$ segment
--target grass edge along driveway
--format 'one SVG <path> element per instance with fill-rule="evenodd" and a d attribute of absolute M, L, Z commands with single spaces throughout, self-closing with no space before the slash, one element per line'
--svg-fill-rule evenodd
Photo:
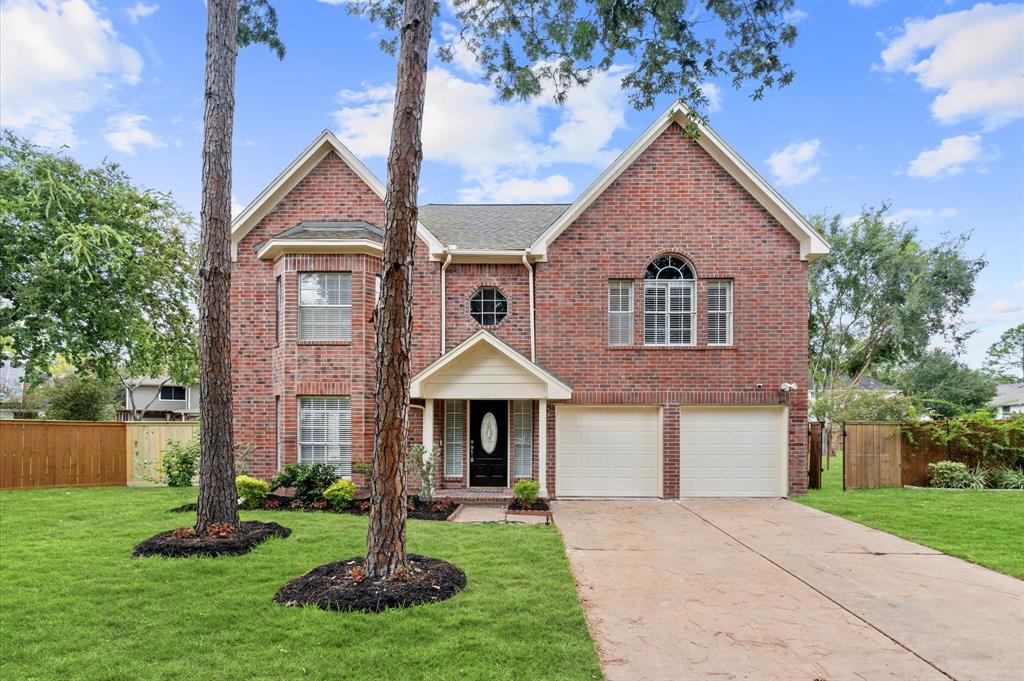
<path fill-rule="evenodd" d="M 842 492 L 842 457 L 832 458 L 829 469 L 822 472 L 822 490 L 809 490 L 807 495 L 793 498 L 796 502 L 881 530 L 1024 580 L 1024 550 L 1020 547 L 1024 533 L 1024 492 L 999 491 L 888 488 Z"/>
<path fill-rule="evenodd" d="M 554 527 L 485 525 L 409 521 L 409 551 L 448 559 L 467 572 L 468 588 L 448 602 L 370 615 L 281 607 L 270 602 L 275 591 L 289 579 L 327 562 L 364 553 L 367 519 L 348 515 L 292 512 L 244 512 L 242 517 L 276 521 L 294 530 L 291 538 L 271 540 L 244 557 L 209 559 L 132 558 L 133 544 L 161 531 L 194 522 L 192 515 L 167 513 L 170 508 L 195 499 L 196 489 L 67 488 L 0 493 L 0 668 L 5 678 L 32 679 L 505 679 L 596 679 L 602 676 L 560 538 Z"/>

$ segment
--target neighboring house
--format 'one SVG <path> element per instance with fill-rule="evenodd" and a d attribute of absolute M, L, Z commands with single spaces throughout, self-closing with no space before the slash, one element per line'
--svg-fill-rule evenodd
<path fill-rule="evenodd" d="M 828 252 L 828 245 L 793 208 L 709 128 L 693 141 L 680 128 L 686 114 L 678 104 L 665 113 L 571 205 L 425 205 L 420 210 L 414 281 L 410 440 L 442 447 L 440 494 L 506 493 L 516 479 L 535 478 L 549 497 L 781 496 L 806 490 L 807 392 L 791 386 L 807 377 L 807 264 Z M 289 461 L 328 462 L 362 486 L 367 480 L 351 464 L 371 459 L 374 435 L 375 332 L 373 318 L 382 250 L 384 186 L 332 133 L 325 131 L 233 221 L 232 346 L 235 441 L 254 446 L 249 469 L 264 478 Z"/>
<path fill-rule="evenodd" d="M 1014 414 L 1019 414 L 1024 413 L 1024 382 L 1005 384 L 998 385 L 996 396 L 990 401 L 989 406 L 995 408 L 996 412 L 996 418 L 1006 418 Z"/>
<path fill-rule="evenodd" d="M 134 421 L 139 412 L 145 411 L 138 420 L 151 421 L 184 421 L 197 419 L 199 415 L 199 384 L 184 386 L 175 384 L 165 377 L 150 378 L 134 379 L 135 387 L 130 391 L 126 391 L 124 408 L 117 410 L 117 421 Z"/>
<path fill-rule="evenodd" d="M 856 381 L 855 390 L 879 391 L 888 397 L 895 397 L 901 395 L 902 391 L 887 384 L 873 377 L 863 376 Z M 808 377 L 808 403 L 809 407 L 814 405 L 816 388 L 813 377 Z M 837 382 L 833 389 L 848 389 L 854 381 L 849 377 L 842 377 Z"/>

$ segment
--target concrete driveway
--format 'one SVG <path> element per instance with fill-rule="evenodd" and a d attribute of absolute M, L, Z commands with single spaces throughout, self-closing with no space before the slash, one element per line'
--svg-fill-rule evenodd
<path fill-rule="evenodd" d="M 771 679 L 844 681 L 848 679 L 1020 681 L 1024 676 L 1024 582 L 843 519 L 784 500 L 564 501 L 553 503 L 556 524 L 564 539 L 577 584 L 608 680 Z"/>

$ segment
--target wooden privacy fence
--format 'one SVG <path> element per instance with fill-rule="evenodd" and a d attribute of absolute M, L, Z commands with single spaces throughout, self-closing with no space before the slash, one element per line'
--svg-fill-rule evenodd
<path fill-rule="evenodd" d="M 140 422 L 126 423 L 126 440 L 128 464 L 130 473 L 128 483 L 134 485 L 161 484 L 164 475 L 160 472 L 164 452 L 169 442 L 185 444 L 193 440 L 198 435 L 198 422 Z"/>
<path fill-rule="evenodd" d="M 807 443 L 808 461 L 808 489 L 821 489 L 823 441 L 825 436 L 824 431 L 824 424 L 821 422 L 809 422 L 808 427 L 808 439 Z"/>
<path fill-rule="evenodd" d="M 127 481 L 127 469 L 124 424 L 66 421 L 20 420 L 0 420 L 0 489 L 17 489 L 74 486 L 106 486 L 125 485 Z"/>
<path fill-rule="evenodd" d="M 902 486 L 902 424 L 889 422 L 845 422 L 843 426 L 843 489 L 890 487 Z"/>
<path fill-rule="evenodd" d="M 162 478 L 159 468 L 168 442 L 188 443 L 198 432 L 198 422 L 173 423 L 163 422 L 92 422 L 37 420 L 0 420 L 0 489 L 19 489 L 76 486 L 119 486 L 129 484 L 153 484 Z"/>

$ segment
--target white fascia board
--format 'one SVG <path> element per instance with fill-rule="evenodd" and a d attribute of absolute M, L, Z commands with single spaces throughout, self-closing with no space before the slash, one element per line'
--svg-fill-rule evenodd
<path fill-rule="evenodd" d="M 452 258 L 452 263 L 499 264 L 522 264 L 524 254 L 531 261 L 537 261 L 537 256 L 526 249 L 518 250 L 454 249 L 449 248 L 447 252 Z"/>
<path fill-rule="evenodd" d="M 256 254 L 259 259 L 274 261 L 281 255 L 286 254 L 334 253 L 343 254 L 365 254 L 380 258 L 382 254 L 382 244 L 367 239 L 339 240 L 297 240 L 291 239 L 273 240 L 264 243 Z"/>
<path fill-rule="evenodd" d="M 799 241 L 801 259 L 812 261 L 828 253 L 829 245 L 798 212 L 732 148 L 707 125 L 699 125 L 700 134 L 697 141 L 707 152 Z M 676 102 L 637 138 L 537 240 L 529 249 L 542 260 L 547 260 L 547 247 L 570 225 L 673 123 L 684 126 L 690 121 L 687 108 L 680 102 Z"/>
<path fill-rule="evenodd" d="M 387 190 L 382 182 L 329 130 L 325 130 L 257 196 L 232 222 L 232 260 L 236 259 L 238 244 L 253 227 L 277 206 L 279 201 L 301 181 L 329 152 L 334 151 L 353 172 L 383 201 Z M 432 259 L 437 259 L 443 250 L 441 242 L 421 224 L 417 222 L 417 236 L 423 240 L 428 247 Z"/>

